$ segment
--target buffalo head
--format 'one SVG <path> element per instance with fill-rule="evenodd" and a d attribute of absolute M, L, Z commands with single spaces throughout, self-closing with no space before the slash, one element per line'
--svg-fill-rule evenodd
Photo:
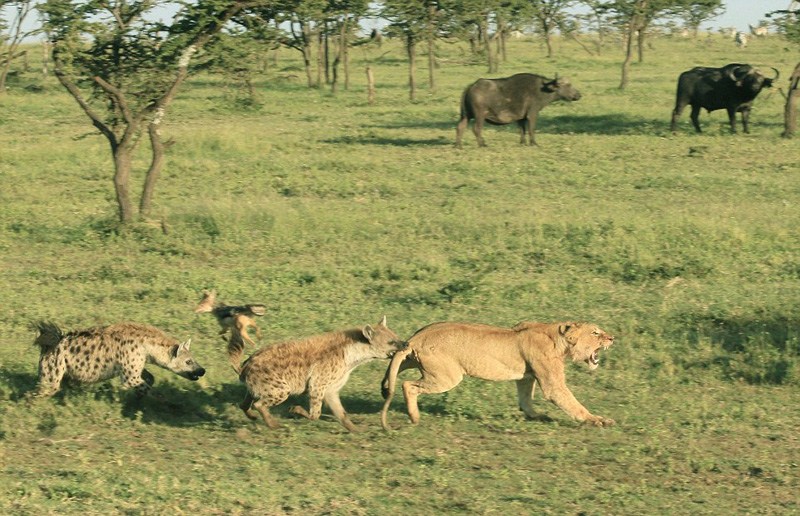
<path fill-rule="evenodd" d="M 547 92 L 556 94 L 559 100 L 576 101 L 580 99 L 582 95 L 578 90 L 573 87 L 567 78 L 560 78 L 556 75 L 555 79 L 544 83 L 542 89 Z"/>
<path fill-rule="evenodd" d="M 771 87 L 773 83 L 779 76 L 779 71 L 771 67 L 775 73 L 775 77 L 769 78 L 764 75 L 757 69 L 749 65 L 738 65 L 729 68 L 727 72 L 727 77 L 736 84 L 736 86 L 750 92 L 757 94 L 763 87 Z"/>

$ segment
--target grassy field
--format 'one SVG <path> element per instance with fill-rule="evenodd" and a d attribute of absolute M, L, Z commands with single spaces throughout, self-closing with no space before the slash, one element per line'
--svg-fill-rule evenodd
<path fill-rule="evenodd" d="M 363 53 L 354 54 L 352 88 L 336 93 L 306 89 L 299 64 L 288 50 L 257 82 L 260 106 L 245 106 L 236 87 L 215 76 L 196 77 L 185 86 L 167 118 L 166 136 L 176 139 L 155 195 L 154 222 L 118 228 L 107 144 L 52 78 L 42 89 L 33 73 L 16 77 L 0 104 L 0 279 L 3 289 L 0 333 L 0 512 L 7 514 L 83 513 L 318 514 L 546 513 L 557 514 L 786 514 L 799 512 L 800 364 L 800 141 L 781 139 L 783 99 L 776 88 L 762 92 L 751 115 L 751 134 L 730 136 L 724 112 L 700 115 L 705 134 L 695 135 L 685 112 L 678 135 L 668 132 L 676 76 L 692 66 L 746 62 L 775 66 L 787 77 L 799 54 L 778 39 L 754 40 L 745 51 L 717 37 L 697 41 L 656 39 L 625 91 L 618 91 L 621 50 L 609 46 L 597 57 L 564 42 L 549 61 L 537 41 L 514 41 L 499 76 L 525 71 L 568 76 L 584 96 L 579 102 L 551 105 L 541 113 L 536 148 L 520 147 L 515 127 L 485 129 L 488 148 L 478 149 L 470 132 L 461 151 L 453 148 L 460 92 L 486 70 L 462 45 L 444 45 L 435 91 L 427 90 L 422 68 L 417 102 L 409 103 L 402 50 L 390 45 L 373 64 L 378 88 L 376 105 L 367 105 Z M 422 397 L 420 426 L 408 425 L 398 396 L 389 417 L 396 431 L 381 431 L 379 382 L 387 363 L 373 362 L 356 370 L 341 395 L 361 433 L 349 434 L 329 415 L 319 422 L 291 419 L 284 406 L 275 411 L 284 427 L 274 432 L 246 419 L 236 406 L 245 393 L 229 366 L 214 318 L 192 312 L 204 288 L 213 288 L 229 303 L 258 302 L 268 305 L 261 344 L 375 322 L 385 313 L 392 328 L 405 337 L 432 321 L 459 320 L 510 326 L 522 320 L 589 320 L 618 337 L 596 372 L 570 365 L 567 382 L 590 411 L 617 420 L 614 428 L 584 428 L 541 398 L 535 403 L 551 421 L 526 421 L 517 409 L 514 385 L 468 380 L 447 394 Z M 30 404 L 23 396 L 36 386 L 37 362 L 30 322 L 51 319 L 68 330 L 125 320 L 154 324 L 178 338 L 193 337 L 193 352 L 209 373 L 196 384 L 151 366 L 160 399 L 137 401 L 114 382 L 73 389 Z"/>

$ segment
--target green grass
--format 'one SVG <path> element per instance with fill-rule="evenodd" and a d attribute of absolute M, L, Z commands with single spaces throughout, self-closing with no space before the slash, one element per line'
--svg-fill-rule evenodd
<path fill-rule="evenodd" d="M 668 132 L 676 76 L 691 66 L 743 61 L 776 66 L 787 76 L 797 57 L 778 39 L 756 40 L 743 52 L 724 40 L 676 41 L 663 38 L 632 71 L 631 86 L 619 92 L 620 51 L 610 45 L 597 57 L 565 42 L 550 61 L 536 42 L 513 42 L 500 76 L 522 71 L 567 75 L 585 96 L 576 103 L 550 105 L 541 113 L 536 148 L 520 147 L 514 127 L 485 129 L 488 148 L 479 149 L 468 132 L 462 150 L 453 149 L 460 91 L 475 78 L 488 75 L 462 45 L 445 45 L 435 91 L 429 92 L 420 68 L 418 101 L 407 101 L 406 70 L 399 47 L 374 64 L 378 103 L 367 106 L 362 56 L 355 53 L 350 91 L 308 90 L 289 50 L 257 83 L 261 108 L 243 109 L 232 86 L 213 76 L 190 80 L 168 115 L 164 136 L 175 139 L 154 200 L 153 222 L 117 228 L 108 147 L 52 78 L 38 94 L 23 88 L 39 78 L 23 73 L 0 100 L 0 270 L 3 316 L 0 326 L 0 512 L 11 514 L 76 513 L 162 514 L 167 512 L 300 514 L 467 513 L 701 514 L 797 512 L 800 360 L 800 234 L 798 141 L 781 139 L 783 99 L 775 88 L 756 99 L 749 135 L 730 136 L 724 112 L 700 115 L 705 134 L 695 135 L 685 112 L 677 136 Z M 330 416 L 318 422 L 291 419 L 282 406 L 278 432 L 248 421 L 236 406 L 245 392 L 230 370 L 214 319 L 191 312 L 204 288 L 216 288 L 222 301 L 266 303 L 262 344 L 377 321 L 385 313 L 391 327 L 404 336 L 435 320 L 462 320 L 510 326 L 521 320 L 591 320 L 618 337 L 593 375 L 578 366 L 568 368 L 568 385 L 591 411 L 618 421 L 609 429 L 582 428 L 541 398 L 536 403 L 552 422 L 525 422 L 516 407 L 514 385 L 467 380 L 448 394 L 422 397 L 420 426 L 408 426 L 398 400 L 390 414 L 394 433 L 379 430 L 380 382 L 386 363 L 371 363 L 356 370 L 341 395 L 362 433 L 350 435 Z M 37 384 L 31 321 L 49 318 L 70 329 L 125 320 L 155 324 L 178 338 L 193 337 L 193 352 L 209 372 L 197 385 L 157 369 L 156 399 L 137 403 L 114 382 L 66 390 L 54 398 L 29 404 L 23 396 Z M 136 185 L 148 156 L 140 152 Z"/>

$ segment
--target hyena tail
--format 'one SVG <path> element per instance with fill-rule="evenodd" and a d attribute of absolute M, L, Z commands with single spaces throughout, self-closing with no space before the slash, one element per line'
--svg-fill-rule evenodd
<path fill-rule="evenodd" d="M 381 413 L 381 423 L 384 430 L 391 430 L 387 420 L 388 409 L 391 403 L 396 386 L 397 377 L 399 373 L 400 366 L 408 355 L 412 352 L 412 349 L 409 347 L 404 350 L 396 352 L 393 356 L 386 372 L 387 386 L 387 391 L 385 401 Z"/>
<path fill-rule="evenodd" d="M 45 353 L 53 350 L 64 337 L 62 330 L 52 322 L 40 321 L 33 324 L 33 329 L 37 330 L 40 333 L 34 341 L 34 345 L 39 347 L 42 353 Z"/>
<path fill-rule="evenodd" d="M 250 364 L 250 358 L 249 358 L 243 362 L 240 367 L 239 372 L 239 378 L 240 382 L 247 384 L 247 378 L 249 374 Z"/>

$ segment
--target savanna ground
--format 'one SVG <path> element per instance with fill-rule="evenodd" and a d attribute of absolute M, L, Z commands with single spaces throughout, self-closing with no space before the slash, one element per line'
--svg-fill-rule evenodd
<path fill-rule="evenodd" d="M 800 260 L 799 141 L 781 140 L 783 99 L 776 89 L 763 91 L 752 114 L 750 135 L 729 136 L 724 111 L 700 116 L 706 133 L 695 136 L 685 112 L 677 136 L 668 127 L 677 74 L 692 66 L 747 62 L 776 66 L 787 77 L 799 54 L 778 39 L 756 40 L 744 51 L 717 36 L 697 41 L 659 39 L 633 71 L 627 91 L 618 91 L 621 50 L 610 44 L 596 57 L 567 42 L 547 61 L 538 42 L 513 42 L 499 76 L 521 71 L 567 75 L 585 96 L 576 103 L 551 105 L 541 113 L 537 148 L 519 147 L 515 127 L 485 129 L 488 148 L 478 149 L 470 132 L 461 151 L 452 148 L 460 92 L 475 78 L 488 75 L 461 45 L 444 45 L 435 92 L 427 91 L 422 68 L 418 101 L 407 101 L 405 61 L 399 46 L 376 51 L 377 104 L 366 104 L 363 53 L 353 52 L 353 86 L 336 94 L 306 88 L 294 55 L 286 50 L 256 83 L 261 106 L 247 106 L 236 87 L 215 76 L 196 77 L 186 85 L 168 118 L 166 136 L 176 139 L 155 196 L 155 222 L 117 228 L 108 146 L 51 77 L 42 90 L 34 73 L 20 75 L 0 102 L 0 270 L 3 318 L 0 322 L 0 512 L 7 514 L 100 513 L 427 514 L 431 513 L 732 514 L 798 513 Z M 540 398 L 536 404 L 552 421 L 525 421 L 517 409 L 514 384 L 468 380 L 446 395 L 423 396 L 421 425 L 407 425 L 399 395 L 389 416 L 395 432 L 379 429 L 380 381 L 386 363 L 376 362 L 357 368 L 341 395 L 361 433 L 349 434 L 329 416 L 318 422 L 291 419 L 283 407 L 276 410 L 284 427 L 275 432 L 246 419 L 236 405 L 245 394 L 227 362 L 214 319 L 191 312 L 203 289 L 213 287 L 228 302 L 261 302 L 269 307 L 261 343 L 376 322 L 386 313 L 390 326 L 404 336 L 435 320 L 458 320 L 510 326 L 521 320 L 590 320 L 618 337 L 593 374 L 580 365 L 568 367 L 568 384 L 590 411 L 617 420 L 612 428 L 583 427 Z M 36 385 L 37 361 L 30 322 L 51 319 L 68 330 L 128 319 L 153 324 L 180 338 L 193 337 L 193 352 L 209 373 L 195 384 L 153 367 L 160 397 L 137 403 L 115 380 L 29 404 L 23 397 Z"/>

